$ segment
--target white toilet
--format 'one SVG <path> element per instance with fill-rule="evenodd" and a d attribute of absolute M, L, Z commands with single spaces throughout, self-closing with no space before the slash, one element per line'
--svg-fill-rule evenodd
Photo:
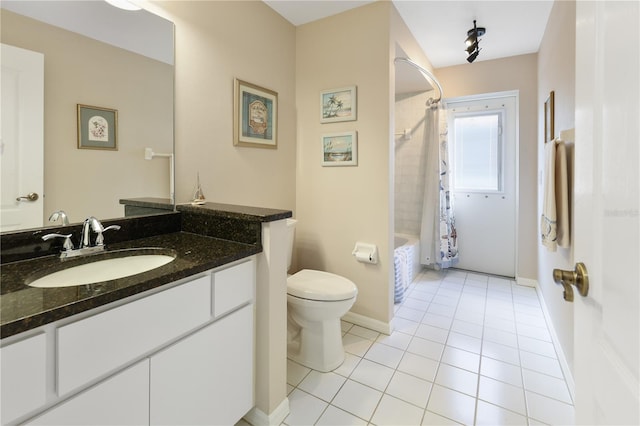
<path fill-rule="evenodd" d="M 345 358 L 341 332 L 340 319 L 354 304 L 357 293 L 357 288 L 353 282 L 341 276 L 326 272 L 314 270 L 305 269 L 287 277 L 288 335 L 287 341 L 289 358 L 305 366 L 321 372 L 331 371 L 340 366 Z M 287 219 L 288 250 L 288 268 L 290 268 L 295 226 L 297 221 L 292 219 Z"/>

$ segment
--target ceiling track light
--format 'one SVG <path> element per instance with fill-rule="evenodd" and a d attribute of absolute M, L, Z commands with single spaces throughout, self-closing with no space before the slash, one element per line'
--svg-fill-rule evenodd
<path fill-rule="evenodd" d="M 467 60 L 470 64 L 476 59 L 481 49 L 479 47 L 479 37 L 483 36 L 486 32 L 486 28 L 476 26 L 476 20 L 473 21 L 474 27 L 467 31 L 467 37 L 465 41 L 466 46 L 467 46 L 465 50 L 468 54 Z"/>

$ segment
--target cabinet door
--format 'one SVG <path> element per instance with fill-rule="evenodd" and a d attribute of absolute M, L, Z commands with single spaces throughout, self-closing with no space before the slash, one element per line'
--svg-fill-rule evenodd
<path fill-rule="evenodd" d="M 26 414 L 44 404 L 46 400 L 46 337 L 43 333 L 0 348 L 1 370 L 0 374 L 1 382 L 1 423 L 5 424 L 18 417 Z"/>
<path fill-rule="evenodd" d="M 145 425 L 149 423 L 149 398 L 148 394 L 149 378 L 149 360 L 147 359 L 106 380 L 51 409 L 27 424 L 40 425 Z"/>
<path fill-rule="evenodd" d="M 210 325 L 152 357 L 151 362 L 151 374 L 150 419 L 152 425 L 174 425 L 178 424 L 201 425 L 233 425 L 253 407 L 253 349 L 253 305 L 249 305 Z"/>

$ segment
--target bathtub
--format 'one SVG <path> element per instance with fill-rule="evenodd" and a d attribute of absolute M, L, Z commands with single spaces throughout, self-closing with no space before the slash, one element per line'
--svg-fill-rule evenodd
<path fill-rule="evenodd" d="M 419 259 L 420 251 L 419 237 L 405 234 L 395 234 L 394 239 L 394 302 L 398 303 L 403 300 L 405 291 L 409 284 L 411 284 L 420 271 L 421 267 Z"/>

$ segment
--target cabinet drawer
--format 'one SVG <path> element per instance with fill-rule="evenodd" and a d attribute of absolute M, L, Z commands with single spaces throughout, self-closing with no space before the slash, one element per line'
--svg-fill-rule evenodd
<path fill-rule="evenodd" d="M 33 425 L 63 425 L 67 426 L 76 425 L 86 426 L 93 425 L 107 425 L 111 426 L 122 425 L 149 425 L 149 360 L 145 359 L 139 363 L 76 396 L 49 410 L 39 417 L 26 424 Z"/>
<path fill-rule="evenodd" d="M 202 324 L 210 319 L 211 277 L 208 275 L 185 284 L 175 287 L 62 327 L 58 331 L 58 394 L 63 395 L 75 388 L 117 368 Z"/>
<path fill-rule="evenodd" d="M 46 337 L 43 333 L 0 348 L 1 372 L 1 423 L 6 424 L 12 420 L 29 412 L 45 403 L 46 395 Z"/>
<path fill-rule="evenodd" d="M 215 318 L 245 303 L 252 301 L 254 296 L 254 283 L 255 265 L 253 260 L 213 273 L 213 286 L 214 290 L 213 301 L 213 312 Z"/>

